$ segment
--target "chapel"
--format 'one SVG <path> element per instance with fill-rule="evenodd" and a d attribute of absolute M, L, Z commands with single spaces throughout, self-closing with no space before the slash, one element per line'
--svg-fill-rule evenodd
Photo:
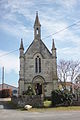
<path fill-rule="evenodd" d="M 34 25 L 34 38 L 32 42 L 26 51 L 24 52 L 23 40 L 21 39 L 20 47 L 19 51 L 20 49 L 20 63 L 19 80 L 19 95 L 22 95 L 23 93 L 24 92 L 29 88 L 27 87 L 31 85 L 34 89 L 36 91 L 36 95 L 41 95 L 41 94 L 46 97 L 50 97 L 51 95 L 51 91 L 54 90 L 58 89 L 58 85 L 57 68 L 57 62 L 56 49 L 54 41 L 54 39 L 52 40 L 52 44 L 51 53 L 49 50 L 46 46 L 41 39 L 41 26 L 38 15 L 38 13 L 37 11 L 35 20 Z"/>

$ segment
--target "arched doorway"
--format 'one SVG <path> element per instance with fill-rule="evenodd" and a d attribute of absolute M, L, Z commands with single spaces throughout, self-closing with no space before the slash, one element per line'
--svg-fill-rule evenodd
<path fill-rule="evenodd" d="M 40 95 L 43 94 L 44 96 L 44 78 L 41 76 L 36 76 L 35 78 L 34 76 L 32 83 L 33 81 L 33 86 L 35 90 L 36 94 L 36 95 Z"/>

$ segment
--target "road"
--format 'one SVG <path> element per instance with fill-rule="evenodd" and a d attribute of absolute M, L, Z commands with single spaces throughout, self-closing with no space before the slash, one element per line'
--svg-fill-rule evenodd
<path fill-rule="evenodd" d="M 49 112 L 51 111 L 47 112 L 34 112 L 22 111 L 7 109 L 0 109 L 0 120 L 80 120 L 80 111 L 53 111 Z"/>

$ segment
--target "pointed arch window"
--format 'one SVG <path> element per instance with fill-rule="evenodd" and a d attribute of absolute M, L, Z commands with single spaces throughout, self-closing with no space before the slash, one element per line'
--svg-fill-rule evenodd
<path fill-rule="evenodd" d="M 41 71 L 41 58 L 39 58 L 39 74 Z"/>
<path fill-rule="evenodd" d="M 35 59 L 35 71 L 37 74 L 38 70 L 38 62 L 36 57 Z"/>
<path fill-rule="evenodd" d="M 38 55 L 35 59 L 35 71 L 36 73 L 40 73 L 41 71 L 41 59 Z"/>

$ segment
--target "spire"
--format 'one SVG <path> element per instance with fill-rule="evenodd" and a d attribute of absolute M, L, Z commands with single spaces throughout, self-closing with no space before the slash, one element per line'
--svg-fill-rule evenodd
<path fill-rule="evenodd" d="M 23 49 L 24 51 L 23 42 L 22 37 L 21 40 L 20 49 Z"/>
<path fill-rule="evenodd" d="M 36 13 L 36 17 L 34 25 L 34 27 L 37 26 L 41 26 L 39 21 L 38 12 L 37 10 Z"/>
<path fill-rule="evenodd" d="M 52 49 L 56 49 L 55 46 L 54 39 L 52 39 Z"/>
<path fill-rule="evenodd" d="M 38 12 L 36 12 L 36 17 L 34 25 L 34 40 L 40 40 L 41 38 L 41 27 L 38 16 Z"/>
<path fill-rule="evenodd" d="M 55 46 L 54 39 L 52 39 L 52 54 L 53 58 L 56 58 L 56 50 Z"/>

